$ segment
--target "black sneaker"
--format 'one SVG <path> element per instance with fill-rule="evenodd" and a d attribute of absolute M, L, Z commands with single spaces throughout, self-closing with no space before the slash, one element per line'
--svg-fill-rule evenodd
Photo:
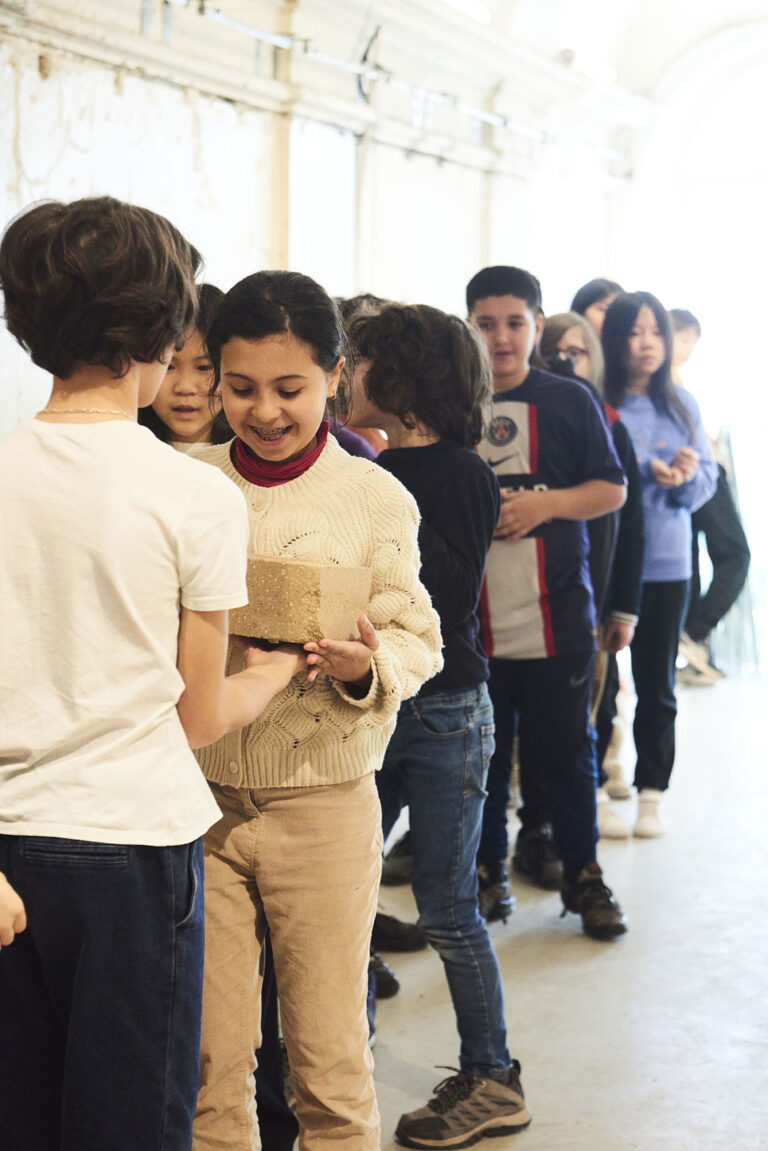
<path fill-rule="evenodd" d="M 389 852 L 383 861 L 382 866 L 381 883 L 385 885 L 398 885 L 411 883 L 413 876 L 413 859 L 410 832 L 406 831 L 405 835 L 394 846 Z"/>
<path fill-rule="evenodd" d="M 465 1148 L 485 1137 L 497 1137 L 516 1133 L 531 1124 L 531 1117 L 526 1107 L 519 1077 L 520 1064 L 513 1060 L 505 1082 L 479 1077 L 468 1071 L 462 1071 L 444 1080 L 436 1087 L 434 1096 L 424 1107 L 402 1116 L 395 1132 L 396 1141 L 409 1147 L 430 1149 L 435 1148 Z"/>
<path fill-rule="evenodd" d="M 375 950 L 371 947 L 369 963 L 369 973 L 373 973 L 375 980 L 375 998 L 380 999 L 387 999 L 396 995 L 400 987 L 397 977 L 392 969 Z"/>
<path fill-rule="evenodd" d="M 551 825 L 545 823 L 539 827 L 526 830 L 521 829 L 517 837 L 512 863 L 513 870 L 529 878 L 538 886 L 547 890 L 559 890 L 563 882 L 563 868 L 555 848 Z"/>
<path fill-rule="evenodd" d="M 563 916 L 569 911 L 581 915 L 584 932 L 594 938 L 600 940 L 609 940 L 627 932 L 627 921 L 617 901 L 609 888 L 603 881 L 601 868 L 596 861 L 592 861 L 583 868 L 574 881 L 564 881 L 561 891 L 563 906 Z"/>
<path fill-rule="evenodd" d="M 488 867 L 482 863 L 477 866 L 478 882 L 478 907 L 480 915 L 488 922 L 500 920 L 505 923 L 514 910 L 515 901 L 510 888 L 509 877 L 503 867 L 499 872 L 494 882 Z"/>
<path fill-rule="evenodd" d="M 371 943 L 375 951 L 409 952 L 421 950 L 427 947 L 427 939 L 423 931 L 415 924 L 403 922 L 392 916 L 377 912 L 375 917 Z"/>

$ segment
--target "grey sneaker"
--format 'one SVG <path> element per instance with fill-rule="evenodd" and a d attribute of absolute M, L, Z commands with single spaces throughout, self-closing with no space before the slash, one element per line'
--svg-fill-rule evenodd
<path fill-rule="evenodd" d="M 406 1146 L 416 1148 L 464 1148 L 474 1144 L 484 1137 L 511 1135 L 527 1127 L 532 1119 L 525 1105 L 520 1079 L 520 1064 L 513 1060 L 505 1082 L 482 1078 L 469 1071 L 461 1071 L 438 1084 L 433 1097 L 424 1107 L 402 1116 L 395 1132 L 396 1140 Z"/>

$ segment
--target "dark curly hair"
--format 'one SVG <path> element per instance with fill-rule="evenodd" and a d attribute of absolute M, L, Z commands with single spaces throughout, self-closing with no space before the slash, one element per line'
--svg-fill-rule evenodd
<path fill-rule="evenodd" d="M 380 410 L 394 414 L 408 429 L 422 423 L 442 439 L 473 446 L 481 440 L 490 407 L 492 388 L 492 376 L 485 348 L 469 325 L 457 317 L 425 305 L 390 305 L 376 315 L 360 316 L 350 325 L 350 336 L 360 357 L 371 362 L 364 386 L 368 397 Z"/>
<path fill-rule="evenodd" d="M 131 360 L 147 363 L 158 362 L 169 346 L 182 344 L 196 310 L 194 277 L 202 262 L 198 252 L 167 219 L 151 211 L 108 197 L 82 199 L 71 203 L 43 202 L 26 210 L 11 222 L 0 243 L 0 285 L 5 297 L 5 321 L 9 331 L 28 352 L 34 363 L 62 380 L 69 379 L 78 364 L 102 365 L 121 378 L 129 369 Z"/>
<path fill-rule="evenodd" d="M 314 360 L 327 374 L 333 371 L 341 357 L 351 358 L 351 350 L 347 344 L 344 327 L 338 305 L 316 281 L 303 274 L 282 270 L 259 271 L 241 280 L 225 295 L 218 308 L 207 336 L 207 344 L 214 368 L 215 378 L 212 390 L 217 388 L 220 382 L 222 347 L 232 338 L 258 340 L 281 333 L 289 333 L 309 346 Z M 339 382 L 335 397 L 327 401 L 327 413 L 332 420 L 342 424 L 348 417 L 351 405 L 351 391 L 344 372 Z"/>

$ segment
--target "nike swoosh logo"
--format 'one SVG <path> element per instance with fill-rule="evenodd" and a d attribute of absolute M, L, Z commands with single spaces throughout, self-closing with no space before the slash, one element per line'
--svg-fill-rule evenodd
<path fill-rule="evenodd" d="M 490 459 L 487 461 L 491 467 L 495 467 L 500 465 L 516 457 L 517 453 L 516 452 L 494 460 Z"/>
<path fill-rule="evenodd" d="M 580 678 L 574 677 L 570 677 L 569 685 L 571 688 L 575 688 L 581 686 L 586 682 L 589 677 L 589 673 Z"/>

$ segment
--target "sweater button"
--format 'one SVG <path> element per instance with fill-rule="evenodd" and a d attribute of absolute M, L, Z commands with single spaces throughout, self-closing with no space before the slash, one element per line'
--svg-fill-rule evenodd
<path fill-rule="evenodd" d="M 237 761 L 231 760 L 228 765 L 230 773 L 235 774 L 239 774 L 240 767 Z"/>

